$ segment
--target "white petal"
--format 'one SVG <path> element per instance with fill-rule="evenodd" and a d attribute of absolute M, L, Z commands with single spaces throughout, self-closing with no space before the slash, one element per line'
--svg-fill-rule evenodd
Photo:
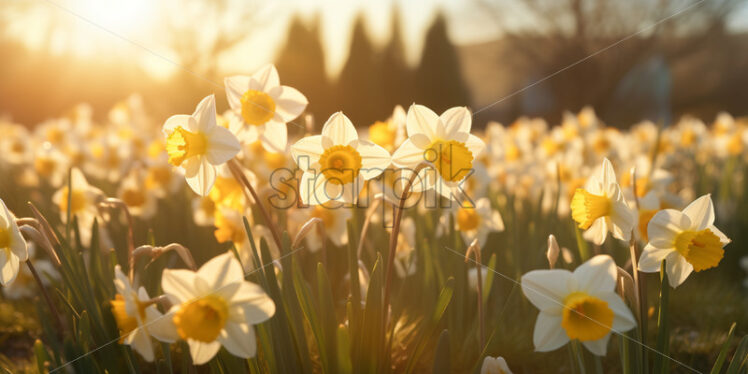
<path fill-rule="evenodd" d="M 240 324 L 229 322 L 224 327 L 218 339 L 225 348 L 233 355 L 243 358 L 249 358 L 254 356 L 256 352 L 256 339 L 254 330 L 249 324 Z"/>
<path fill-rule="evenodd" d="M 18 274 L 20 265 L 18 257 L 12 253 L 0 250 L 0 284 L 4 286 L 11 284 L 15 279 Z"/>
<path fill-rule="evenodd" d="M 702 230 L 714 224 L 715 217 L 714 208 L 710 194 L 708 194 L 700 197 L 688 205 L 682 212 L 689 217 L 691 222 L 691 228 L 694 230 Z"/>
<path fill-rule="evenodd" d="M 714 226 L 713 225 L 708 227 L 714 234 L 718 236 L 723 246 L 729 244 L 731 241 L 724 233 Z"/>
<path fill-rule="evenodd" d="M 285 153 L 287 144 L 287 127 L 285 123 L 282 123 L 271 120 L 265 124 L 264 129 L 260 137 L 264 149 L 270 152 L 279 153 Z"/>
<path fill-rule="evenodd" d="M 170 312 L 163 315 L 154 308 L 150 307 L 146 309 L 146 326 L 148 333 L 161 342 L 172 343 L 179 339 L 176 327 L 173 321 L 173 313 Z"/>
<path fill-rule="evenodd" d="M 410 139 L 406 139 L 394 153 L 392 157 L 392 163 L 396 166 L 402 168 L 415 168 L 420 163 L 424 161 L 424 149 L 417 147 Z"/>
<path fill-rule="evenodd" d="M 195 289 L 196 285 L 197 273 L 192 271 L 179 269 L 175 270 L 171 269 L 164 269 L 162 276 L 162 288 L 165 294 L 167 294 L 174 298 L 179 302 L 184 302 L 192 299 L 196 297 Z"/>
<path fill-rule="evenodd" d="M 357 131 L 351 121 L 341 112 L 336 112 L 326 122 L 321 131 L 322 138 L 328 138 L 332 143 L 332 145 L 346 145 L 358 139 Z"/>
<path fill-rule="evenodd" d="M 83 173 L 77 168 L 71 168 L 71 184 L 73 190 L 86 190 L 89 185 Z"/>
<path fill-rule="evenodd" d="M 601 296 L 600 298 L 607 303 L 609 308 L 614 312 L 614 319 L 612 329 L 617 333 L 622 333 L 632 329 L 637 325 L 636 319 L 631 311 L 625 303 L 617 293 L 612 292 L 607 295 Z"/>
<path fill-rule="evenodd" d="M 592 242 L 597 245 L 602 245 L 607 237 L 608 228 L 605 216 L 595 220 L 591 226 L 583 233 L 583 238 Z"/>
<path fill-rule="evenodd" d="M 374 178 L 382 173 L 391 163 L 391 157 L 389 152 L 382 147 L 366 140 L 359 140 L 358 143 L 357 149 L 362 159 L 362 167 L 360 172 L 366 180 Z"/>
<path fill-rule="evenodd" d="M 216 165 L 223 164 L 235 156 L 240 151 L 241 147 L 236 137 L 226 128 L 219 126 L 214 126 L 208 135 L 208 148 L 205 157 L 211 164 Z"/>
<path fill-rule="evenodd" d="M 474 160 L 484 151 L 486 147 L 485 143 L 481 139 L 476 136 L 469 134 L 469 135 L 465 143 L 465 145 L 472 154 Z"/>
<path fill-rule="evenodd" d="M 162 128 L 162 133 L 166 136 L 170 135 L 177 127 L 181 127 L 186 130 L 193 133 L 198 131 L 197 121 L 191 115 L 181 114 L 170 116 L 167 120 L 166 120 Z"/>
<path fill-rule="evenodd" d="M 422 105 L 412 104 L 408 111 L 406 122 L 408 137 L 413 136 L 416 134 L 423 134 L 433 141 L 436 137 L 436 129 L 439 118 L 432 110 Z"/>
<path fill-rule="evenodd" d="M 533 336 L 533 341 L 536 351 L 542 352 L 546 352 L 554 350 L 566 344 L 569 340 L 568 336 L 561 326 L 562 319 L 561 315 L 553 315 L 542 312 L 538 314 L 534 329 Z"/>
<path fill-rule="evenodd" d="M 250 88 L 261 91 L 266 92 L 280 84 L 278 73 L 274 65 L 268 64 L 261 68 L 255 73 L 251 76 Z"/>
<path fill-rule="evenodd" d="M 649 242 L 655 246 L 664 248 L 671 247 L 676 236 L 685 229 L 690 228 L 690 219 L 684 214 L 679 211 L 671 209 L 666 209 L 656 213 L 649 222 L 647 227 Z"/>
<path fill-rule="evenodd" d="M 684 282 L 693 270 L 693 266 L 682 256 L 677 252 L 671 252 L 666 258 L 666 269 L 671 287 L 675 288 Z"/>
<path fill-rule="evenodd" d="M 214 257 L 199 268 L 197 272 L 198 276 L 205 280 L 213 290 L 219 289 L 231 283 L 244 282 L 244 275 L 241 265 L 230 251 Z"/>
<path fill-rule="evenodd" d="M 582 343 L 589 351 L 598 356 L 605 356 L 607 351 L 607 345 L 611 335 L 609 332 L 606 336 L 598 340 L 592 341 L 586 341 Z"/>
<path fill-rule="evenodd" d="M 273 92 L 276 105 L 275 110 L 277 115 L 279 115 L 284 122 L 291 122 L 303 112 L 308 104 L 307 98 L 297 90 L 291 87 L 285 86 L 278 86 Z"/>
<path fill-rule="evenodd" d="M 240 111 L 241 109 L 241 104 L 240 99 L 249 89 L 250 80 L 251 78 L 247 76 L 233 76 L 224 78 L 224 84 L 226 88 L 227 99 L 230 106 L 233 110 Z"/>
<path fill-rule="evenodd" d="M 454 107 L 447 110 L 439 117 L 442 123 L 444 124 L 447 138 L 452 139 L 454 134 L 458 132 L 469 133 L 471 129 L 472 119 L 470 111 L 465 107 Z"/>
<path fill-rule="evenodd" d="M 551 270 L 534 270 L 524 274 L 521 278 L 521 287 L 524 294 L 530 301 L 534 305 L 542 311 L 549 313 L 559 313 L 562 311 L 564 298 L 569 294 L 569 286 L 572 279 L 572 273 L 566 270 L 557 269 Z"/>
<path fill-rule="evenodd" d="M 24 262 L 29 259 L 29 254 L 28 250 L 27 243 L 23 237 L 16 223 L 14 221 L 11 225 L 11 245 L 10 249 L 12 253 L 19 257 L 19 261 Z"/>
<path fill-rule="evenodd" d="M 191 356 L 194 364 L 197 365 L 201 365 L 211 360 L 216 354 L 220 350 L 221 344 L 218 340 L 208 343 L 197 341 L 189 338 L 188 342 Z"/>
<path fill-rule="evenodd" d="M 616 182 L 616 178 L 614 169 L 612 163 L 606 158 L 604 158 L 602 166 L 597 175 L 598 178 L 602 183 L 605 189 L 609 185 Z"/>
<path fill-rule="evenodd" d="M 323 174 L 312 171 L 305 171 L 303 174 L 299 183 L 299 191 L 300 197 L 303 203 L 311 205 L 320 205 L 330 200 L 326 190 L 327 186 L 333 183 L 328 183 Z"/>
<path fill-rule="evenodd" d="M 185 174 L 187 183 L 191 187 L 193 191 L 202 196 L 207 196 L 211 189 L 215 181 L 216 175 L 216 168 L 205 158 L 200 158 L 197 170 L 195 174 L 190 177 L 186 170 Z"/>
<path fill-rule="evenodd" d="M 274 315 L 276 309 L 273 301 L 264 291 L 260 286 L 250 282 L 244 281 L 232 299 L 232 304 L 240 304 L 244 310 L 244 314 L 245 322 L 251 324 L 256 324 L 264 322 Z"/>
<path fill-rule="evenodd" d="M 300 168 L 307 170 L 312 165 L 318 162 L 319 158 L 324 152 L 321 141 L 322 137 L 321 135 L 316 135 L 314 136 L 304 137 L 291 146 L 291 154 L 294 160 Z"/>
<path fill-rule="evenodd" d="M 198 131 L 207 132 L 214 127 L 217 126 L 216 109 L 215 98 L 212 94 L 201 100 L 192 116 L 194 117 L 198 127 Z"/>
<path fill-rule="evenodd" d="M 661 263 L 667 256 L 669 254 L 674 251 L 674 248 L 666 248 L 656 247 L 650 243 L 646 245 L 641 254 L 638 265 L 639 272 L 659 272 L 661 268 Z"/>
<path fill-rule="evenodd" d="M 599 295 L 614 291 L 617 277 L 617 268 L 613 259 L 607 255 L 596 255 L 577 268 L 573 273 L 580 291 L 586 292 L 592 295 Z"/>
<path fill-rule="evenodd" d="M 145 360 L 149 362 L 153 362 L 154 356 L 153 348 L 150 336 L 146 332 L 141 326 L 132 331 L 126 338 L 125 343 L 129 345 L 142 356 Z"/>

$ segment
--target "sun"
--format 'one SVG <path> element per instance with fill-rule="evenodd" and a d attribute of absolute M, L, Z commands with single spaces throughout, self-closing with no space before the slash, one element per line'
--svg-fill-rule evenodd
<path fill-rule="evenodd" d="M 80 13 L 99 26 L 114 32 L 122 33 L 126 34 L 134 32 L 146 25 L 152 14 L 155 10 L 155 2 L 148 0 L 75 0 L 74 7 L 80 10 Z"/>

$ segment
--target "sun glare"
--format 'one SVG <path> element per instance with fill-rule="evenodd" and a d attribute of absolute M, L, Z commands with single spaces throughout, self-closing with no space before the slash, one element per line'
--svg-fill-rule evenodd
<path fill-rule="evenodd" d="M 75 7 L 79 9 L 81 14 L 87 17 L 94 22 L 101 26 L 120 33 L 128 33 L 136 30 L 145 25 L 154 7 L 152 2 L 148 0 L 131 0 L 127 1 L 119 0 L 76 0 Z"/>

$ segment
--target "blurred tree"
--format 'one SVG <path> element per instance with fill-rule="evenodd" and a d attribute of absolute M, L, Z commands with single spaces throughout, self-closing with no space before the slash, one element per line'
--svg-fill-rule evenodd
<path fill-rule="evenodd" d="M 694 77 L 714 77 L 715 67 L 727 65 L 733 51 L 729 48 L 731 35 L 723 30 L 729 13 L 746 0 L 683 1 L 679 0 L 647 1 L 587 0 L 552 1 L 546 0 L 478 0 L 482 13 L 492 15 L 509 44 L 497 64 L 516 72 L 517 80 L 512 91 L 523 90 L 512 100 L 520 100 L 520 95 L 531 94 L 532 90 L 523 89 L 537 83 L 547 87 L 554 101 L 552 111 L 526 114 L 541 115 L 553 120 L 558 120 L 564 110 L 578 110 L 585 105 L 591 105 L 610 122 L 624 125 L 641 119 L 653 111 L 664 117 L 651 120 L 665 120 L 671 111 L 682 113 L 694 99 L 704 99 L 704 79 L 690 79 Z M 622 102 L 636 99 L 632 97 L 621 97 L 621 92 L 664 92 L 661 83 L 665 78 L 636 73 L 646 70 L 653 58 L 662 58 L 667 69 L 659 68 L 664 75 L 674 71 L 673 86 L 665 91 L 672 95 L 672 99 L 662 98 L 658 102 L 669 107 L 636 112 L 618 110 Z M 518 11 L 506 12 L 508 6 L 517 11 L 516 4 L 527 20 L 526 26 L 513 29 L 500 26 L 512 23 L 508 17 L 517 17 Z M 640 85 L 652 85 L 631 90 L 619 88 L 624 77 L 640 77 Z M 721 83 L 709 82 L 708 95 L 713 99 L 720 96 Z M 724 83 L 731 81 L 726 72 L 721 71 L 719 80 Z M 518 77 L 537 76 L 538 80 L 528 82 Z"/>
<path fill-rule="evenodd" d="M 424 104 L 439 113 L 453 106 L 469 105 L 470 97 L 468 89 L 463 81 L 456 49 L 449 39 L 447 32 L 447 23 L 443 14 L 439 13 L 429 28 L 425 38 L 424 48 L 421 57 L 420 64 L 415 73 L 415 80 L 417 96 L 415 101 L 420 104 Z"/>
<path fill-rule="evenodd" d="M 325 59 L 319 35 L 319 17 L 315 17 L 311 25 L 306 24 L 301 18 L 295 17 L 290 24 L 285 44 L 278 55 L 275 64 L 282 78 L 282 83 L 296 88 L 309 98 L 309 104 L 307 111 L 313 114 L 318 124 L 322 123 L 337 109 L 331 85 L 325 71 Z"/>
<path fill-rule="evenodd" d="M 391 109 L 400 104 L 406 108 L 415 101 L 415 92 L 413 72 L 411 68 L 406 64 L 402 36 L 400 13 L 398 7 L 393 7 L 391 14 L 391 33 L 390 40 L 383 50 L 379 76 L 382 82 L 383 96 L 382 101 L 385 108 Z"/>

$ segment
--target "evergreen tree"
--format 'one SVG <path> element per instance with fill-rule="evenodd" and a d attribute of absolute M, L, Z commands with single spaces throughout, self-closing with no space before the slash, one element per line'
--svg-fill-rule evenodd
<path fill-rule="evenodd" d="M 399 11 L 397 7 L 393 7 L 392 12 L 391 36 L 389 42 L 382 53 L 382 61 L 380 67 L 383 91 L 383 104 L 387 110 L 392 110 L 395 105 L 401 105 L 406 108 L 415 101 L 415 89 L 414 85 L 413 72 L 406 64 L 402 35 Z"/>
<path fill-rule="evenodd" d="M 385 107 L 382 100 L 383 94 L 379 65 L 379 56 L 376 51 L 366 32 L 363 17 L 359 16 L 354 25 L 350 50 L 348 58 L 338 80 L 337 89 L 339 107 L 357 126 L 366 126 L 388 114 L 385 110 L 383 114 L 381 108 Z"/>
<path fill-rule="evenodd" d="M 295 17 L 289 25 L 286 43 L 277 57 L 275 63 L 284 84 L 296 88 L 304 94 L 310 102 L 307 111 L 313 114 L 318 125 L 321 126 L 320 121 L 325 121 L 337 107 L 332 94 L 332 87 L 326 74 L 324 53 L 319 36 L 319 18 L 316 16 L 311 26 L 307 24 L 299 17 Z M 296 120 L 297 123 L 302 124 L 302 120 Z"/>
<path fill-rule="evenodd" d="M 468 90 L 462 78 L 459 61 L 456 49 L 449 39 L 447 32 L 447 23 L 444 15 L 440 12 L 427 32 L 420 64 L 415 75 L 417 94 L 416 102 L 427 106 L 438 113 L 451 107 L 456 106 L 469 105 L 470 99 Z"/>

